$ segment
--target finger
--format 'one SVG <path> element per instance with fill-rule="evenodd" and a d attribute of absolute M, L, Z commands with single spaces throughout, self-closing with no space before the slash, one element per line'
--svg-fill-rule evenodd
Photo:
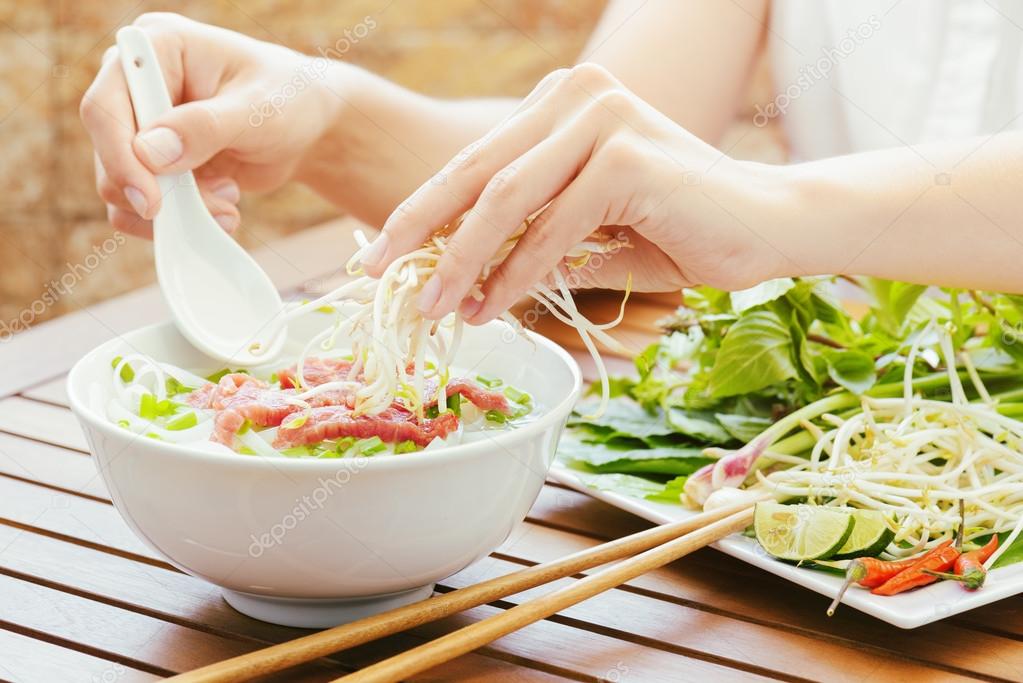
<path fill-rule="evenodd" d="M 132 149 L 132 143 L 136 131 L 133 112 L 119 59 L 108 59 L 101 67 L 96 79 L 83 96 L 80 106 L 81 119 L 92 141 L 106 174 L 117 191 L 125 196 L 139 214 L 148 218 L 154 216 L 159 206 L 160 192 L 154 176 L 138 159 Z"/>
<path fill-rule="evenodd" d="M 245 99 L 240 90 L 222 92 L 211 98 L 189 102 L 175 107 L 168 113 L 160 117 L 138 135 L 133 142 L 134 151 L 150 170 L 158 174 L 178 173 L 193 169 L 205 163 L 218 153 L 237 143 L 244 134 L 251 129 L 248 120 L 249 113 Z"/>
<path fill-rule="evenodd" d="M 448 162 L 443 169 L 420 187 L 389 216 L 376 240 L 362 255 L 362 264 L 370 275 L 378 277 L 395 258 L 416 248 L 440 227 L 450 223 L 472 206 L 485 185 L 501 168 L 540 141 L 551 129 L 554 114 L 541 108 L 542 99 L 565 78 L 566 70 L 559 70 L 545 77 L 515 111 L 485 136 L 466 147 Z"/>
<path fill-rule="evenodd" d="M 532 223 L 506 259 L 483 283 L 483 299 L 475 313 L 462 311 L 468 321 L 476 325 L 493 319 L 508 309 L 532 286 L 543 279 L 563 262 L 565 254 L 599 227 L 603 222 L 613 184 L 609 179 L 611 175 L 588 165 L 568 186 Z"/>
<path fill-rule="evenodd" d="M 439 318 L 454 310 L 467 295 L 486 265 L 529 216 L 536 212 L 562 191 L 577 174 L 588 158 L 599 130 L 591 117 L 582 117 L 576 122 L 542 141 L 492 178 L 486 185 L 477 202 L 450 239 L 434 273 L 422 292 L 419 307 L 426 317 Z"/>
<path fill-rule="evenodd" d="M 232 200 L 232 195 L 237 192 L 237 185 L 229 179 L 221 179 L 221 184 L 213 187 L 200 187 L 200 193 L 205 204 L 216 222 L 229 234 L 236 232 L 240 225 L 240 213 L 235 201 Z M 108 220 L 115 229 L 146 239 L 152 239 L 153 235 L 152 221 L 142 218 L 130 207 L 125 208 L 112 204 L 107 204 Z"/>
<path fill-rule="evenodd" d="M 200 177 L 196 179 L 201 194 L 214 196 L 235 206 L 240 200 L 240 190 L 238 184 L 231 178 L 220 176 L 216 177 Z M 106 173 L 97 157 L 95 161 L 98 194 L 104 202 L 123 210 L 138 212 L 137 208 L 127 198 L 120 188 L 114 184 Z M 207 206 L 211 206 L 208 201 Z"/>
<path fill-rule="evenodd" d="M 125 210 L 112 205 L 107 205 L 107 213 L 108 221 L 115 230 L 136 236 L 145 239 L 152 240 L 153 236 L 152 227 L 152 222 L 141 217 L 132 210 Z"/>
<path fill-rule="evenodd" d="M 236 204 L 223 197 L 206 190 L 201 189 L 200 191 L 205 204 L 216 222 L 229 234 L 233 234 L 238 228 L 240 224 L 240 213 Z"/>

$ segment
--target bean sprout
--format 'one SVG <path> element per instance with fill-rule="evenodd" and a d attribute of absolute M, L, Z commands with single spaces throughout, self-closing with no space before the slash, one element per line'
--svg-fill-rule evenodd
<path fill-rule="evenodd" d="M 322 351 L 331 348 L 340 329 L 350 341 L 354 362 L 348 378 L 354 381 L 360 373 L 361 386 L 355 391 L 355 411 L 360 414 L 376 414 L 386 409 L 399 397 L 411 411 L 422 417 L 426 405 L 435 401 L 442 411 L 447 408 L 443 399 L 451 365 L 460 344 L 463 320 L 457 313 L 441 321 L 426 320 L 416 308 L 419 292 L 432 274 L 452 235 L 460 221 L 436 233 L 422 247 L 400 257 L 391 263 L 378 280 L 362 274 L 360 259 L 369 243 L 361 233 L 356 238 L 360 247 L 347 264 L 348 273 L 359 277 L 314 300 L 291 309 L 286 315 L 291 319 L 327 305 L 344 302 L 359 304 L 353 314 L 343 319 L 340 314 L 335 326 L 314 337 L 303 350 L 297 365 L 297 381 L 305 387 L 304 362 L 318 343 Z M 545 307 L 557 319 L 576 328 L 584 345 L 593 358 L 601 381 L 603 412 L 609 397 L 608 375 L 595 341 L 619 351 L 624 348 L 604 331 L 619 323 L 622 316 L 606 324 L 593 324 L 577 310 L 567 279 L 559 268 L 550 275 L 553 287 L 540 282 L 526 293 Z M 593 253 L 607 253 L 621 245 L 602 233 L 595 233 L 569 251 L 564 260 L 567 269 L 582 267 Z M 528 219 L 501 247 L 482 269 L 481 277 L 469 295 L 478 300 L 483 296 L 480 284 L 505 260 L 530 224 Z M 515 321 L 514 330 L 523 335 L 523 328 Z M 509 315 L 502 315 L 504 321 L 514 321 Z"/>
<path fill-rule="evenodd" d="M 862 397 L 862 410 L 821 435 L 809 458 L 786 469 L 755 473 L 759 482 L 782 496 L 804 497 L 817 504 L 868 508 L 899 516 L 897 536 L 887 552 L 896 556 L 910 555 L 952 536 L 959 524 L 958 500 L 966 502 L 965 539 L 971 540 L 1002 532 L 1012 532 L 1003 549 L 1023 531 L 1023 423 L 1000 413 L 968 357 L 960 356 L 980 401 L 970 403 L 958 375 L 950 333 L 939 329 L 939 344 L 949 377 L 951 401 L 926 400 L 912 390 L 912 363 L 933 326 L 929 324 L 918 336 L 908 356 L 902 398 Z M 989 566 L 997 560 L 997 554 L 988 561 Z"/>

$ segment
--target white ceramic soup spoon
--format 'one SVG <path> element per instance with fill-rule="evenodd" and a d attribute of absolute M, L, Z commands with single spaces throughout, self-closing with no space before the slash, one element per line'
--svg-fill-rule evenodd
<path fill-rule="evenodd" d="M 255 365 L 271 361 L 280 352 L 286 337 L 282 300 L 269 277 L 246 251 L 219 226 L 204 204 L 192 173 L 186 172 L 176 176 L 158 176 L 162 196 L 161 207 L 154 219 L 155 264 L 160 287 L 179 330 L 186 339 L 203 352 L 232 365 Z M 139 130 L 144 128 L 173 107 L 154 49 L 146 34 L 136 27 L 128 26 L 117 31 L 117 46 Z"/>

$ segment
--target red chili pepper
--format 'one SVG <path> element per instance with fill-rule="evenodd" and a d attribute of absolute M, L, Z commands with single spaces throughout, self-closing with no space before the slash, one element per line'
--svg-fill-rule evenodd
<path fill-rule="evenodd" d="M 936 582 L 939 578 L 927 572 L 945 572 L 952 568 L 960 555 L 960 551 L 952 546 L 952 539 L 948 539 L 934 548 L 919 559 L 913 564 L 881 585 L 872 589 L 872 594 L 888 596 L 893 595 L 921 586 Z"/>
<path fill-rule="evenodd" d="M 959 581 L 966 590 L 974 591 L 982 587 L 986 579 L 987 571 L 983 564 L 994 554 L 998 547 L 999 541 L 997 534 L 992 536 L 988 543 L 978 549 L 963 554 L 956 560 L 953 573 L 930 571 L 926 572 L 938 578 Z"/>
<path fill-rule="evenodd" d="M 855 583 L 866 588 L 873 588 L 883 584 L 917 562 L 920 558 L 911 558 L 895 561 L 887 561 L 869 557 L 852 559 L 846 570 L 846 580 L 836 597 L 827 610 L 828 616 L 832 616 L 850 586 Z"/>

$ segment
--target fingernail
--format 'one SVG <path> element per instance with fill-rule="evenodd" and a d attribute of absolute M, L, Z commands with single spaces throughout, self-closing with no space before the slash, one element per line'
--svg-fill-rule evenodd
<path fill-rule="evenodd" d="M 148 203 L 143 194 L 139 189 L 133 186 L 126 186 L 123 191 L 127 200 L 139 216 L 146 217 L 146 212 L 148 208 Z"/>
<path fill-rule="evenodd" d="M 218 224 L 229 233 L 233 232 L 238 227 L 240 220 L 238 216 L 227 214 L 222 214 L 214 216 L 214 217 Z"/>
<path fill-rule="evenodd" d="M 237 183 L 232 180 L 228 179 L 211 190 L 212 194 L 225 200 L 235 204 L 240 201 L 240 189 Z"/>
<path fill-rule="evenodd" d="M 183 152 L 183 144 L 179 135 L 169 128 L 161 127 L 143 133 L 138 136 L 142 151 L 151 165 L 158 167 L 168 166 L 178 160 Z"/>
<path fill-rule="evenodd" d="M 459 308 L 459 311 L 463 318 L 470 319 L 476 315 L 482 307 L 483 303 L 482 299 L 478 300 L 471 297 L 467 297 L 462 302 Z"/>
<path fill-rule="evenodd" d="M 442 285 L 440 278 L 435 275 L 429 279 L 422 289 L 417 302 L 417 307 L 420 312 L 425 313 L 429 312 L 437 303 L 441 295 Z"/>
<path fill-rule="evenodd" d="M 381 233 L 365 250 L 360 257 L 361 263 L 366 266 L 374 266 L 380 262 L 386 253 L 389 243 L 389 239 L 386 233 Z"/>

